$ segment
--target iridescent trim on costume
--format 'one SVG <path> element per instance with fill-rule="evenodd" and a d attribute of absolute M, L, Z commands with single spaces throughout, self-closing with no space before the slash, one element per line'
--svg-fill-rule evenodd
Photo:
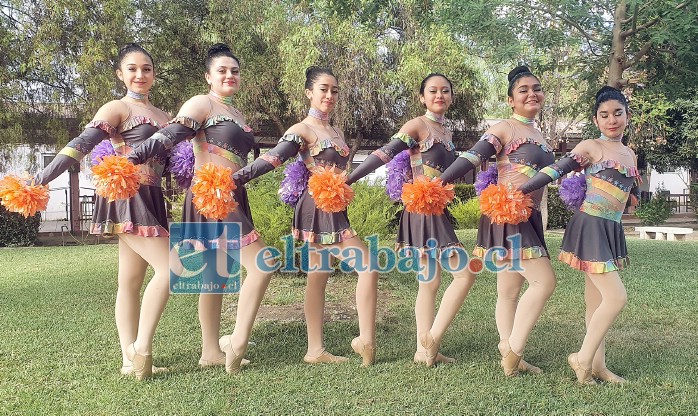
<path fill-rule="evenodd" d="M 134 128 L 140 125 L 149 124 L 155 127 L 160 128 L 161 126 L 158 122 L 150 118 L 150 117 L 138 115 L 130 118 L 120 125 L 119 124 L 118 132 L 121 133 Z"/>
<path fill-rule="evenodd" d="M 417 141 L 415 140 L 407 134 L 403 132 L 404 133 L 397 133 L 393 135 L 390 139 L 397 139 L 403 142 L 410 148 L 417 146 Z"/>
<path fill-rule="evenodd" d="M 458 242 L 450 243 L 441 247 L 419 247 L 411 245 L 405 242 L 396 242 L 395 247 L 398 256 L 407 257 L 406 252 L 412 252 L 416 251 L 419 253 L 419 257 L 427 257 L 435 259 L 441 259 L 442 253 L 448 249 L 459 247 L 464 249 L 462 243 Z M 452 257 L 456 252 L 452 250 L 448 257 Z"/>
<path fill-rule="evenodd" d="M 518 149 L 521 145 L 526 144 L 534 144 L 540 147 L 544 152 L 549 153 L 553 151 L 552 147 L 546 143 L 541 143 L 532 138 L 518 138 L 509 143 L 505 147 L 505 154 L 509 155 L 508 154 Z"/>
<path fill-rule="evenodd" d="M 631 166 L 627 166 L 617 161 L 613 160 L 606 160 L 591 165 L 586 168 L 586 174 L 593 174 L 599 172 L 604 169 L 608 168 L 612 168 L 618 170 L 619 172 L 627 177 L 640 177 L 637 167 Z"/>
<path fill-rule="evenodd" d="M 590 160 L 586 157 L 575 153 L 569 152 L 566 156 L 571 158 L 575 160 L 581 167 L 580 169 L 574 170 L 578 172 L 590 164 Z"/>
<path fill-rule="evenodd" d="M 547 251 L 543 247 L 539 246 L 530 247 L 522 248 L 518 256 L 513 256 L 513 253 L 511 249 L 507 249 L 507 256 L 503 258 L 497 256 L 497 259 L 503 260 L 507 260 L 518 259 L 525 260 L 544 257 L 549 257 Z M 476 246 L 473 251 L 473 255 L 480 258 L 484 258 L 486 254 L 489 249 L 481 246 Z"/>
<path fill-rule="evenodd" d="M 586 197 L 579 210 L 593 216 L 607 219 L 619 223 L 621 222 L 622 214 L 623 209 L 619 210 L 613 209 L 608 207 L 608 201 L 601 196 L 587 192 Z"/>
<path fill-rule="evenodd" d="M 472 150 L 468 150 L 460 154 L 459 157 L 461 157 L 469 161 L 474 165 L 477 166 L 481 164 L 482 162 L 482 157 L 478 154 Z"/>
<path fill-rule="evenodd" d="M 446 122 L 446 118 L 445 115 L 439 115 L 428 110 L 427 110 L 425 114 L 425 117 L 429 119 L 442 125 Z"/>
<path fill-rule="evenodd" d="M 512 118 L 525 124 L 531 125 L 532 126 L 534 124 L 535 120 L 535 118 L 530 118 L 519 115 L 515 113 L 513 113 L 511 117 Z"/>
<path fill-rule="evenodd" d="M 159 225 L 150 226 L 134 224 L 130 221 L 125 221 L 121 223 L 116 223 L 109 221 L 98 223 L 91 223 L 90 230 L 90 234 L 96 234 L 108 236 L 115 234 L 131 234 L 143 237 L 165 237 L 169 236 L 169 233 L 166 229 Z"/>
<path fill-rule="evenodd" d="M 234 239 L 226 240 L 226 249 L 232 250 L 233 249 L 240 249 L 247 246 L 260 239 L 260 234 L 255 228 L 251 232 L 243 236 L 239 239 Z M 220 248 L 219 240 L 211 240 L 203 243 L 207 248 L 214 249 Z"/>
<path fill-rule="evenodd" d="M 292 133 L 289 133 L 284 135 L 279 139 L 279 143 L 284 142 L 290 142 L 295 143 L 302 147 L 306 144 L 305 143 L 304 139 L 300 136 L 296 134 Z"/>
<path fill-rule="evenodd" d="M 551 166 L 547 166 L 543 168 L 538 172 L 545 174 L 554 180 L 555 180 L 559 179 L 562 175 L 562 171 L 558 166 L 559 171 Z"/>
<path fill-rule="evenodd" d="M 213 91 L 209 91 L 209 95 L 213 97 L 218 101 L 226 105 L 232 106 L 233 105 L 232 96 L 222 96 L 218 94 Z"/>
<path fill-rule="evenodd" d="M 97 128 L 102 130 L 108 134 L 110 138 L 114 136 L 117 132 L 116 128 L 115 128 L 106 121 L 102 120 L 94 120 L 90 122 L 85 126 L 85 129 L 90 128 Z"/>
<path fill-rule="evenodd" d="M 350 150 L 348 146 L 343 142 L 339 143 L 334 140 L 327 138 L 329 139 L 318 140 L 311 146 L 308 149 L 310 156 L 314 156 L 318 155 L 321 151 L 330 148 L 334 148 L 340 156 L 345 157 L 349 155 Z"/>
<path fill-rule="evenodd" d="M 501 164 L 505 164 L 509 165 L 507 168 L 523 174 L 530 178 L 532 178 L 537 172 L 536 170 L 529 166 L 523 164 L 515 163 L 508 163 L 504 162 Z M 500 163 L 501 162 L 498 162 L 498 167 Z"/>
<path fill-rule="evenodd" d="M 195 131 L 197 131 L 201 128 L 201 124 L 199 122 L 192 118 L 185 116 L 177 116 L 168 122 L 167 124 L 173 124 L 175 123 L 180 124 L 191 129 Z"/>
<path fill-rule="evenodd" d="M 274 155 L 270 155 L 269 153 L 265 153 L 260 156 L 260 159 L 264 160 L 270 164 L 275 168 L 281 165 L 283 162 L 279 157 Z"/>
<path fill-rule="evenodd" d="M 232 152 L 210 143 L 206 142 L 205 139 L 200 139 L 196 138 L 198 139 L 192 140 L 193 150 L 194 154 L 208 153 L 217 155 L 226 159 L 232 162 L 241 167 L 246 165 L 246 161 L 236 154 Z"/>
<path fill-rule="evenodd" d="M 584 272 L 596 274 L 601 274 L 615 271 L 622 270 L 630 265 L 630 261 L 628 257 L 623 257 L 606 261 L 588 261 L 578 258 L 574 253 L 563 251 L 561 251 L 559 255 L 558 259 L 573 268 Z"/>
<path fill-rule="evenodd" d="M 237 125 L 244 131 L 248 133 L 252 132 L 252 128 L 246 124 L 242 124 L 230 116 L 222 114 L 218 114 L 209 118 L 205 121 L 203 125 L 203 129 L 207 128 L 225 121 L 233 122 Z"/>
<path fill-rule="evenodd" d="M 378 149 L 372 152 L 372 154 L 376 156 L 382 160 L 383 162 L 387 164 L 388 163 L 392 160 L 392 157 L 391 157 L 380 149 Z"/>
<path fill-rule="evenodd" d="M 325 245 L 329 245 L 350 239 L 356 236 L 357 234 L 352 228 L 348 228 L 334 232 L 326 232 L 316 233 L 311 231 L 292 228 L 292 234 L 295 240 Z"/>
<path fill-rule="evenodd" d="M 86 155 L 73 148 L 66 146 L 61 150 L 58 154 L 70 157 L 78 161 L 82 160 L 82 158 Z"/>
<path fill-rule="evenodd" d="M 479 141 L 486 141 L 491 144 L 495 148 L 496 154 L 500 153 L 503 147 L 502 143 L 500 137 L 499 139 L 496 135 L 489 133 L 487 133 L 482 135 Z"/>
<path fill-rule="evenodd" d="M 455 150 L 455 146 L 451 140 L 444 139 L 437 137 L 431 137 L 419 143 L 419 148 L 420 152 L 425 152 L 432 148 L 435 142 L 441 143 L 445 147 L 447 151 L 451 151 Z"/>
<path fill-rule="evenodd" d="M 617 200 L 625 204 L 629 189 L 628 191 L 621 189 L 617 186 L 603 179 L 593 176 L 587 177 L 587 185 L 588 189 L 600 190 L 610 195 Z"/>

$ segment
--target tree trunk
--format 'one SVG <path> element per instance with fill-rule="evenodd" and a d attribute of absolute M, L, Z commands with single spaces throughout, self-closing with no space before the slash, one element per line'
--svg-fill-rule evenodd
<path fill-rule="evenodd" d="M 363 141 L 364 133 L 360 130 L 359 130 L 354 137 L 351 148 L 350 147 L 349 158 L 348 171 L 351 171 L 352 164 L 354 157 L 358 151 Z"/>
<path fill-rule="evenodd" d="M 627 80 L 623 79 L 624 66 L 627 59 L 625 52 L 625 38 L 622 34 L 622 23 L 626 18 L 626 8 L 627 10 L 626 0 L 620 0 L 615 10 L 614 17 L 614 22 L 612 32 L 612 39 L 611 52 L 609 57 L 608 74 L 608 85 L 617 89 L 621 89 L 627 85 Z"/>

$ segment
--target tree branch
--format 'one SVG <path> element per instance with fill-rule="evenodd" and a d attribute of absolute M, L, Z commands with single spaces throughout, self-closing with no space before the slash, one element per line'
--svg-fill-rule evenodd
<path fill-rule="evenodd" d="M 647 54 L 652 46 L 652 42 L 648 40 L 641 48 L 632 58 L 626 61 L 623 65 L 624 70 L 629 68 L 633 66 L 638 63 L 641 58 Z"/>
<path fill-rule="evenodd" d="M 554 13 L 550 10 L 544 7 L 540 7 L 532 5 L 528 5 L 529 9 L 535 10 L 546 13 L 552 17 L 558 18 L 564 21 L 564 22 L 578 30 L 588 41 L 592 41 L 598 43 L 603 42 L 598 38 L 592 35 L 586 31 L 575 21 L 561 14 Z"/>
<path fill-rule="evenodd" d="M 661 21 L 661 15 L 640 26 L 636 26 L 636 14 L 633 17 L 633 26 L 632 28 L 621 33 L 622 38 L 626 38 L 632 36 L 655 25 Z M 676 6 L 674 10 L 680 10 L 684 8 L 689 4 L 689 0 Z"/>

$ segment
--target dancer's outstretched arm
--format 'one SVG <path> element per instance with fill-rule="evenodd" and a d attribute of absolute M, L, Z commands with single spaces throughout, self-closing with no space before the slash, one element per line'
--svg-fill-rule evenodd
<path fill-rule="evenodd" d="M 458 158 L 442 173 L 440 177 L 444 182 L 449 183 L 463 176 L 499 152 L 502 148 L 502 142 L 499 137 L 491 133 L 485 133 L 475 145 L 468 150 L 460 154 Z"/>
<path fill-rule="evenodd" d="M 417 146 L 417 142 L 407 133 L 401 131 L 393 136 L 388 143 L 368 156 L 362 163 L 349 174 L 346 183 L 351 184 L 371 173 L 381 166 L 389 162 L 399 153 L 403 151 Z"/>
<path fill-rule="evenodd" d="M 280 138 L 278 144 L 272 149 L 259 157 L 250 164 L 237 171 L 233 174 L 233 178 L 238 185 L 243 185 L 251 180 L 271 171 L 285 162 L 285 161 L 298 154 L 304 142 L 303 138 L 295 133 L 288 132 Z"/>

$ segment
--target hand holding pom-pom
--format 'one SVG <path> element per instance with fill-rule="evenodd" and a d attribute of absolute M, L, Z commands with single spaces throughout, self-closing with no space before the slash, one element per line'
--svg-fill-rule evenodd
<path fill-rule="evenodd" d="M 415 179 L 413 183 L 404 183 L 402 193 L 402 200 L 408 212 L 426 215 L 442 215 L 446 206 L 455 197 L 454 186 L 451 184 L 444 185 L 440 178 L 436 178 L 430 179 L 425 176 L 421 176 Z"/>
<path fill-rule="evenodd" d="M 101 196 L 107 198 L 109 202 L 131 198 L 136 195 L 140 186 L 140 174 L 138 166 L 134 165 L 125 156 L 109 155 L 103 157 L 100 163 L 92 168 L 93 176 L 96 188 L 96 193 Z"/>
<path fill-rule="evenodd" d="M 512 190 L 507 185 L 489 185 L 480 195 L 480 207 L 483 214 L 489 217 L 492 223 L 497 224 L 518 224 L 528 220 L 532 212 L 533 203 L 529 195 L 524 195 L 520 190 Z"/>
<path fill-rule="evenodd" d="M 13 175 L 8 175 L 0 181 L 0 202 L 8 211 L 19 213 L 25 217 L 34 216 L 37 211 L 41 211 L 46 209 L 49 197 L 48 190 L 48 186 L 42 185 L 35 185 L 32 180 L 28 182 L 25 180 Z"/>
<path fill-rule="evenodd" d="M 308 190 L 318 208 L 325 212 L 331 213 L 344 211 L 354 197 L 354 192 L 352 188 L 346 184 L 346 173 L 335 173 L 334 169 L 321 166 L 313 170 L 312 174 L 308 181 Z"/>
<path fill-rule="evenodd" d="M 169 168 L 175 178 L 177 184 L 182 190 L 190 187 L 194 172 L 195 157 L 193 151 L 193 147 L 190 141 L 182 141 L 173 147 L 171 151 Z"/>
<path fill-rule="evenodd" d="M 207 218 L 217 220 L 223 220 L 232 212 L 237 208 L 238 204 L 234 198 L 233 192 L 237 187 L 232 177 L 232 169 L 227 167 L 220 166 L 213 163 L 207 163 L 195 170 L 191 188 L 193 197 L 192 201 L 194 205 L 201 214 Z"/>

